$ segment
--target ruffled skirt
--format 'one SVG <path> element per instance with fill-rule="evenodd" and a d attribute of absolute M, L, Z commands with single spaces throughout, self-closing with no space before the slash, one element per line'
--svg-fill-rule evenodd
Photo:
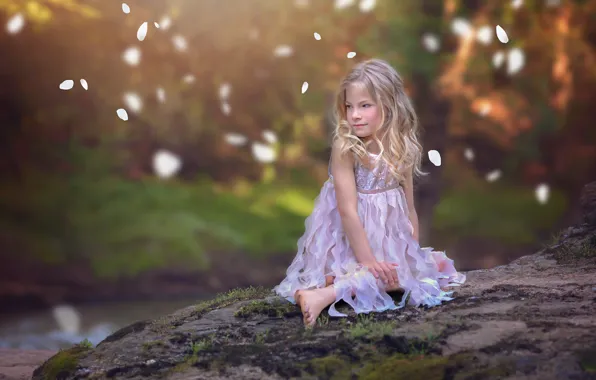
<path fill-rule="evenodd" d="M 336 300 L 329 309 L 329 316 L 347 316 L 336 310 L 335 304 L 342 300 L 351 306 L 356 313 L 369 313 L 401 308 L 406 305 L 431 307 L 453 299 L 450 292 L 442 290 L 447 287 L 462 285 L 465 281 L 465 275 L 457 272 L 451 259 L 444 252 L 434 251 L 431 247 L 422 248 L 413 237 L 413 229 L 409 219 L 405 195 L 401 187 L 374 194 L 358 193 L 358 213 L 365 229 L 372 251 L 377 260 L 398 264 L 396 269 L 400 286 L 405 292 L 398 306 L 387 293 L 381 279 L 377 280 L 368 270 L 357 262 L 343 229 L 332 181 L 327 181 L 323 186 L 320 194 L 315 201 L 314 211 L 305 221 L 305 232 L 298 242 L 298 252 L 287 270 L 285 278 L 273 291 L 295 304 L 294 294 L 298 290 L 325 287 L 325 276 L 333 276 L 336 293 Z"/>

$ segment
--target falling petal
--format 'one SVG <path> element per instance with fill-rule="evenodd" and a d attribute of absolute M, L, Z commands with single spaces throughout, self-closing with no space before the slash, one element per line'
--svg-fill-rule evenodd
<path fill-rule="evenodd" d="M 319 33 L 315 32 L 314 34 L 314 38 L 317 40 L 321 40 L 321 37 Z"/>
<path fill-rule="evenodd" d="M 436 150 L 430 150 L 428 153 L 429 160 L 436 166 L 441 166 L 441 157 L 440 153 Z"/>
<path fill-rule="evenodd" d="M 130 12 L 130 8 L 128 4 L 124 3 L 122 3 L 122 10 L 125 14 L 129 14 Z"/>
<path fill-rule="evenodd" d="M 507 64 L 507 72 L 509 75 L 513 75 L 520 71 L 523 67 L 525 63 L 525 56 L 523 52 L 520 48 L 514 48 L 509 51 Z"/>
<path fill-rule="evenodd" d="M 360 11 L 364 13 L 366 13 L 372 11 L 376 5 L 376 0 L 361 0 L 359 6 Z"/>
<path fill-rule="evenodd" d="M 227 116 L 231 114 L 231 107 L 229 103 L 225 102 L 224 101 L 221 105 L 221 109 L 223 114 Z"/>
<path fill-rule="evenodd" d="M 117 115 L 121 120 L 126 121 L 128 120 L 128 115 L 125 109 L 121 108 L 117 110 Z"/>
<path fill-rule="evenodd" d="M 308 7 L 309 3 L 309 0 L 295 0 L 295 6 L 299 8 L 304 8 Z"/>
<path fill-rule="evenodd" d="M 139 41 L 143 41 L 145 38 L 147 34 L 148 28 L 148 24 L 147 22 L 143 22 L 139 28 L 137 32 L 137 38 Z"/>
<path fill-rule="evenodd" d="M 301 90 L 302 94 L 303 94 L 307 91 L 309 86 L 308 82 L 305 81 L 302 85 L 302 89 Z"/>
<path fill-rule="evenodd" d="M 520 8 L 523 4 L 523 0 L 512 0 L 511 6 L 515 9 L 516 9 Z"/>
<path fill-rule="evenodd" d="M 262 135 L 265 140 L 270 144 L 275 144 L 278 140 L 276 135 L 273 131 L 267 130 L 265 131 L 263 131 Z"/>
<path fill-rule="evenodd" d="M 422 43 L 425 49 L 430 52 L 435 52 L 439 49 L 440 45 L 440 43 L 439 39 L 436 35 L 429 33 L 425 33 L 422 37 Z"/>
<path fill-rule="evenodd" d="M 497 169 L 487 173 L 486 178 L 487 181 L 490 182 L 494 182 L 498 180 L 501 176 L 502 172 L 499 170 Z"/>
<path fill-rule="evenodd" d="M 62 90 L 68 90 L 72 89 L 74 85 L 74 81 L 72 80 L 64 80 L 64 81 L 60 83 L 59 88 Z"/>
<path fill-rule="evenodd" d="M 142 110 L 143 106 L 143 102 L 141 98 L 138 94 L 132 92 L 128 92 L 123 95 L 123 100 L 127 108 L 133 112 L 134 113 L 138 113 Z"/>
<path fill-rule="evenodd" d="M 153 159 L 153 169 L 157 176 L 163 179 L 171 178 L 178 173 L 182 165 L 180 157 L 171 152 L 164 150 L 159 150 L 154 154 Z"/>
<path fill-rule="evenodd" d="M 485 116 L 489 114 L 492 108 L 491 104 L 488 102 L 484 102 L 486 103 L 483 103 L 479 110 L 479 113 L 481 116 Z"/>
<path fill-rule="evenodd" d="M 160 28 L 160 26 L 158 22 L 154 22 L 154 26 L 158 29 Z"/>
<path fill-rule="evenodd" d="M 277 57 L 288 57 L 292 55 L 293 53 L 293 49 L 291 46 L 284 44 L 280 45 L 278 45 L 274 50 L 273 54 Z"/>
<path fill-rule="evenodd" d="M 61 331 L 68 334 L 79 334 L 81 329 L 81 316 L 79 312 L 73 307 L 69 305 L 61 305 L 53 308 L 52 312 L 53 316 Z"/>
<path fill-rule="evenodd" d="M 505 59 L 505 53 L 502 51 L 498 51 L 493 55 L 492 60 L 493 65 L 495 68 L 499 68 L 503 63 Z"/>
<path fill-rule="evenodd" d="M 122 56 L 122 58 L 125 62 L 126 63 L 131 66 L 137 66 L 140 62 L 141 56 L 141 52 L 139 48 L 134 46 L 132 46 L 125 50 Z"/>
<path fill-rule="evenodd" d="M 182 81 L 186 84 L 190 84 L 194 83 L 196 79 L 194 75 L 190 74 L 186 74 L 182 79 Z"/>
<path fill-rule="evenodd" d="M 337 11 L 338 10 L 344 9 L 353 5 L 355 1 L 353 0 L 335 0 L 334 7 Z"/>
<path fill-rule="evenodd" d="M 350 59 L 355 57 L 356 55 L 356 53 L 354 52 L 350 52 L 346 55 L 348 56 L 346 57 Z"/>
<path fill-rule="evenodd" d="M 468 20 L 461 18 L 455 18 L 452 22 L 451 26 L 452 32 L 456 35 L 460 37 L 466 37 L 470 32 L 471 34 L 472 28 L 470 23 Z"/>
<path fill-rule="evenodd" d="M 550 193 L 550 189 L 548 185 L 543 183 L 543 184 L 538 185 L 535 190 L 535 194 L 536 198 L 540 204 L 546 204 L 548 201 Z"/>
<path fill-rule="evenodd" d="M 181 52 L 186 51 L 188 47 L 188 43 L 184 37 L 180 35 L 177 35 L 172 38 L 172 42 L 176 50 L 181 51 Z"/>
<path fill-rule="evenodd" d="M 25 19 L 22 13 L 17 13 L 9 19 L 6 25 L 6 31 L 10 34 L 16 34 L 20 32 L 21 31 L 25 24 Z"/>
<path fill-rule="evenodd" d="M 171 18 L 167 16 L 165 16 L 159 21 L 160 29 L 165 31 L 166 30 L 171 26 Z"/>
<path fill-rule="evenodd" d="M 473 161 L 475 156 L 474 151 L 470 148 L 466 148 L 464 152 L 464 157 L 469 161 Z"/>
<path fill-rule="evenodd" d="M 508 36 L 504 29 L 499 25 L 496 26 L 496 31 L 497 37 L 501 43 L 507 43 L 509 40 Z"/>
<path fill-rule="evenodd" d="M 165 103 L 166 99 L 165 91 L 162 87 L 158 87 L 156 91 L 156 96 L 159 102 L 161 103 Z"/>
<path fill-rule="evenodd" d="M 276 154 L 275 150 L 271 147 L 267 145 L 258 142 L 254 142 L 251 148 L 253 156 L 256 160 L 262 163 L 269 163 L 274 162 L 276 158 Z"/>
<path fill-rule="evenodd" d="M 555 7 L 560 5 L 561 3 L 561 1 L 559 0 L 547 0 L 547 6 L 551 7 Z"/>
<path fill-rule="evenodd" d="M 235 146 L 241 146 L 245 144 L 248 140 L 246 137 L 240 134 L 234 133 L 227 133 L 225 136 L 225 141 L 229 144 Z"/>
<path fill-rule="evenodd" d="M 249 38 L 252 40 L 257 40 L 259 38 L 259 34 L 260 34 L 258 29 L 254 28 L 250 30 L 249 34 Z"/>
<path fill-rule="evenodd" d="M 222 83 L 219 88 L 219 96 L 221 100 L 223 100 L 228 99 L 231 92 L 231 85 L 228 83 Z"/>
<path fill-rule="evenodd" d="M 82 87 L 86 90 L 88 90 L 88 84 L 86 80 L 84 79 L 80 79 L 80 83 Z"/>
<path fill-rule="evenodd" d="M 476 35 L 477 40 L 481 43 L 485 45 L 491 44 L 493 36 L 492 28 L 489 26 L 484 26 L 480 28 L 479 28 Z"/>

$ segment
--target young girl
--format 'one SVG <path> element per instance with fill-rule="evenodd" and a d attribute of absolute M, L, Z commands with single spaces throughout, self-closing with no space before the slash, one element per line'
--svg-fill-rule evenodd
<path fill-rule="evenodd" d="M 457 272 L 452 261 L 443 253 L 420 247 L 418 241 L 418 221 L 413 199 L 413 176 L 420 174 L 422 148 L 418 140 L 418 127 L 416 114 L 404 90 L 402 79 L 390 65 L 381 60 L 373 59 L 359 64 L 342 80 L 335 105 L 338 122 L 335 131 L 329 170 L 329 176 L 315 202 L 314 212 L 305 221 L 306 232 L 298 241 L 298 253 L 287 270 L 286 277 L 274 290 L 277 294 L 301 306 L 305 326 L 313 326 L 322 310 L 330 305 L 329 316 L 347 316 L 336 311 L 335 304 L 342 299 L 358 313 L 377 312 L 404 307 L 407 299 L 412 306 L 434 306 L 451 299 L 452 292 L 446 292 L 442 288 L 463 284 L 465 276 Z M 404 290 L 402 300 L 397 307 L 387 291 Z"/>

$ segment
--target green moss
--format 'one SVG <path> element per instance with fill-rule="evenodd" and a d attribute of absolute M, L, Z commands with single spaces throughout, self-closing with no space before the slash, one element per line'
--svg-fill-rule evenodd
<path fill-rule="evenodd" d="M 596 244 L 590 240 L 587 240 L 582 243 L 575 245 L 565 244 L 560 247 L 553 252 L 553 256 L 558 263 L 568 263 L 584 259 L 592 259 L 596 258 Z"/>
<path fill-rule="evenodd" d="M 580 352 L 578 356 L 579 356 L 580 364 L 582 368 L 585 372 L 592 373 L 596 373 L 596 346 L 590 349 Z"/>
<path fill-rule="evenodd" d="M 49 359 L 39 368 L 35 371 L 34 376 L 36 378 L 40 378 L 46 380 L 53 380 L 75 372 L 77 368 L 79 360 L 82 355 L 90 350 L 88 347 L 80 346 L 76 346 L 70 349 L 60 351 L 55 355 Z"/>
<path fill-rule="evenodd" d="M 371 363 L 366 365 L 359 373 L 359 378 L 366 380 L 383 380 L 391 378 L 414 380 L 443 380 L 446 368 L 449 361 L 446 357 L 427 357 L 423 356 L 418 358 L 407 357 L 398 353 L 384 360 L 380 363 Z"/>
<path fill-rule="evenodd" d="M 358 318 L 358 322 L 350 327 L 347 332 L 352 339 L 359 339 L 378 340 L 382 338 L 386 335 L 390 335 L 396 326 L 395 322 L 391 321 L 376 321 L 371 317 L 362 316 Z"/>
<path fill-rule="evenodd" d="M 224 293 L 219 294 L 213 299 L 201 303 L 196 306 L 196 313 L 199 317 L 212 310 L 229 306 L 237 302 L 260 299 L 267 297 L 272 295 L 272 290 L 264 287 L 251 287 L 245 288 L 237 288 Z"/>
<path fill-rule="evenodd" d="M 338 380 L 349 379 L 351 376 L 351 366 L 348 361 L 334 355 L 331 355 L 326 357 L 313 359 L 309 362 L 307 371 L 313 373 L 317 379 L 322 379 Z"/>
<path fill-rule="evenodd" d="M 282 317 L 292 313 L 296 312 L 297 308 L 296 306 L 286 301 L 277 301 L 269 302 L 262 300 L 258 300 L 243 306 L 235 312 L 235 317 L 247 318 L 254 315 L 266 315 L 270 317 Z"/>

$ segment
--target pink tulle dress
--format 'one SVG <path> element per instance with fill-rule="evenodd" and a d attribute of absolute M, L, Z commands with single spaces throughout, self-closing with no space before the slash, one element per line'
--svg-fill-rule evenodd
<path fill-rule="evenodd" d="M 325 287 L 325 276 L 335 276 L 336 301 L 329 308 L 329 316 L 346 317 L 334 307 L 341 299 L 351 306 L 356 313 L 380 312 L 391 309 L 399 309 L 406 305 L 431 307 L 453 299 L 452 292 L 445 291 L 445 287 L 462 285 L 465 281 L 465 275 L 457 272 L 451 259 L 442 252 L 429 247 L 422 248 L 413 237 L 413 228 L 410 222 L 404 190 L 396 181 L 389 177 L 386 165 L 371 154 L 373 165 L 371 169 L 357 163 L 354 170 L 358 195 L 358 213 L 368 238 L 370 246 L 377 260 L 398 263 L 396 268 L 400 285 L 405 292 L 398 306 L 387 293 L 381 279 L 377 280 L 367 269 L 358 263 L 343 229 L 338 210 L 332 175 L 329 169 L 329 178 L 324 184 L 316 200 L 313 212 L 305 221 L 305 232 L 298 242 L 298 252 L 287 270 L 285 279 L 274 288 L 274 292 L 295 304 L 294 294 L 297 290 Z"/>

